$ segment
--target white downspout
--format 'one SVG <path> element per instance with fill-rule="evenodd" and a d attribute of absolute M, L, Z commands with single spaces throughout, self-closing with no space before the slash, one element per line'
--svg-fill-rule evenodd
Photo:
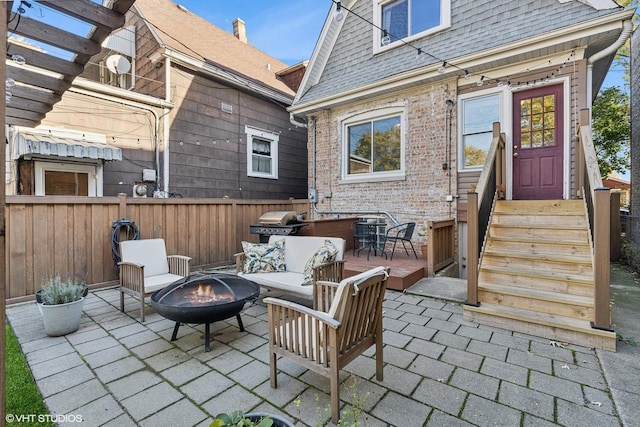
<path fill-rule="evenodd" d="M 169 183 L 170 179 L 169 168 L 170 155 L 169 151 L 170 133 L 170 123 L 171 123 L 169 115 L 170 110 L 164 107 L 163 112 L 163 133 L 164 147 L 163 154 L 163 174 L 164 178 L 163 183 L 163 189 L 167 195 L 169 191 Z M 169 102 L 171 98 L 171 81 L 170 77 L 171 61 L 169 57 L 166 57 L 164 66 L 165 70 L 165 101 Z"/>
<path fill-rule="evenodd" d="M 593 94 L 592 86 L 593 74 L 593 64 L 599 60 L 617 51 L 626 41 L 632 32 L 633 30 L 633 25 L 631 20 L 624 20 L 622 31 L 617 40 L 613 44 L 589 57 L 587 65 L 587 79 L 586 83 L 587 107 L 589 110 L 589 117 L 591 122 L 591 113 Z"/>

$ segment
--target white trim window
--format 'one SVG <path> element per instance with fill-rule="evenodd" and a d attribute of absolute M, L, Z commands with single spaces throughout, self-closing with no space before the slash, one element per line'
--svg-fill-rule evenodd
<path fill-rule="evenodd" d="M 36 196 L 55 195 L 100 197 L 103 195 L 102 188 L 103 182 L 102 177 L 103 171 L 101 165 L 94 165 L 74 163 L 49 162 L 45 161 L 35 161 L 35 192 Z"/>
<path fill-rule="evenodd" d="M 247 136 L 247 172 L 248 176 L 274 179 L 278 179 L 278 149 L 279 135 L 271 132 L 248 126 L 245 126 L 245 132 Z"/>
<path fill-rule="evenodd" d="M 344 147 L 343 178 L 349 180 L 371 181 L 382 179 L 398 179 L 404 177 L 404 111 L 400 108 L 386 108 L 374 112 L 364 113 L 353 117 L 343 122 Z"/>
<path fill-rule="evenodd" d="M 418 38 L 441 31 L 451 26 L 451 0 L 373 0 L 374 22 L 378 28 L 374 28 L 374 51 L 378 51 L 401 44 L 412 41 Z"/>
<path fill-rule="evenodd" d="M 489 150 L 493 136 L 493 123 L 501 121 L 501 93 L 494 93 L 481 96 L 467 98 L 460 101 L 461 144 L 460 157 L 461 159 L 460 170 L 475 170 L 480 169 L 484 166 L 485 160 Z"/>

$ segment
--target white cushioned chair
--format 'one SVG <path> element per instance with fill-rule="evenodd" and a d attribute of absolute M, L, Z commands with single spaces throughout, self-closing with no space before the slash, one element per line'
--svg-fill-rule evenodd
<path fill-rule="evenodd" d="M 167 256 L 164 239 L 158 238 L 155 239 L 129 240 L 120 242 L 120 250 L 121 260 L 118 264 L 120 272 L 120 308 L 124 313 L 124 297 L 125 293 L 140 300 L 140 314 L 141 322 L 145 322 L 144 303 L 145 297 L 166 286 L 189 275 L 189 267 L 190 257 L 179 255 L 173 255 Z"/>

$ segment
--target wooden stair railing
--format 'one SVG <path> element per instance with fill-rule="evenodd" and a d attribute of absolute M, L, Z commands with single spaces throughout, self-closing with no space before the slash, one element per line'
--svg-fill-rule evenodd
<path fill-rule="evenodd" d="M 603 186 L 591 132 L 589 110 L 584 108 L 580 113 L 580 119 L 578 133 L 578 143 L 576 147 L 576 187 L 578 197 L 584 199 L 588 215 L 591 235 L 595 287 L 594 292 L 595 313 L 591 328 L 606 330 L 611 330 L 610 287 L 610 239 L 611 235 L 610 224 L 612 199 L 610 189 Z"/>
<path fill-rule="evenodd" d="M 503 196 L 506 171 L 505 134 L 500 132 L 500 125 L 497 121 L 493 126 L 493 138 L 476 190 L 468 193 L 468 221 L 467 226 L 468 230 L 467 263 L 467 305 L 478 306 L 478 282 L 479 264 L 490 221 L 491 211 L 496 199 Z"/>

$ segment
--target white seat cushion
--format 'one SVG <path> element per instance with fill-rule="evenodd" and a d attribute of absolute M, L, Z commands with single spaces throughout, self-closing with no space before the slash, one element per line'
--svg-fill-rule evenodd
<path fill-rule="evenodd" d="M 255 282 L 266 287 L 270 287 L 276 289 L 289 293 L 295 293 L 307 296 L 313 296 L 313 286 L 303 286 L 304 274 L 302 273 L 288 271 L 286 272 L 256 273 L 243 274 L 245 273 L 237 273 L 244 278 Z"/>
<path fill-rule="evenodd" d="M 146 293 L 154 292 L 165 287 L 170 284 L 176 281 L 183 279 L 185 277 L 169 273 L 165 274 L 158 275 L 152 276 L 146 276 L 144 279 L 145 294 Z"/>
<path fill-rule="evenodd" d="M 164 239 L 143 239 L 141 240 L 128 240 L 120 242 L 120 252 L 122 261 L 144 265 L 144 273 L 145 277 L 159 275 L 169 273 L 169 269 Z"/>

